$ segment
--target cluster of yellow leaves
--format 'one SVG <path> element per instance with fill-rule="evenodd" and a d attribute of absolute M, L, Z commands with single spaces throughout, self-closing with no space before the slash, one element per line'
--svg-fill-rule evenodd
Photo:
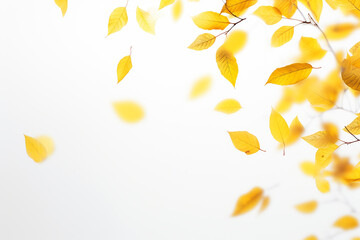
<path fill-rule="evenodd" d="M 239 197 L 236 204 L 235 208 L 232 214 L 232 216 L 238 216 L 248 212 L 255 208 L 260 202 L 262 199 L 262 202 L 259 211 L 260 212 L 264 211 L 268 206 L 270 202 L 270 198 L 268 196 L 264 196 L 264 191 L 262 188 L 258 187 L 254 187 L 253 189 Z"/>
<path fill-rule="evenodd" d="M 29 157 L 35 161 L 35 162 L 39 163 L 43 161 L 54 152 L 54 145 L 53 141 L 50 137 L 46 136 L 42 136 L 35 138 L 25 135 L 25 141 L 26 151 Z"/>

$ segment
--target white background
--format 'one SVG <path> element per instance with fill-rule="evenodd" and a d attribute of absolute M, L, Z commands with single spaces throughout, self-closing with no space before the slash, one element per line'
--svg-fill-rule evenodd
<path fill-rule="evenodd" d="M 298 52 L 298 41 L 301 36 L 319 37 L 319 32 L 310 26 L 301 26 L 295 29 L 294 40 L 280 48 L 270 48 L 271 34 L 283 24 L 295 24 L 292 20 L 269 27 L 251 13 L 257 8 L 251 8 L 246 15 L 248 19 L 236 27 L 248 32 L 248 42 L 245 49 L 238 54 L 239 74 L 235 90 L 219 73 L 215 60 L 216 49 L 225 39 L 220 37 L 211 49 L 199 52 L 186 48 L 202 32 L 192 23 L 191 16 L 207 10 L 219 11 L 222 5 L 220 0 L 202 0 L 198 3 L 184 2 L 184 14 L 177 23 L 172 20 L 170 6 L 159 12 L 155 37 L 142 31 L 136 23 L 135 11 L 137 6 L 149 11 L 156 10 L 160 1 L 130 0 L 128 8 L 129 24 L 120 31 L 106 38 L 108 18 L 115 7 L 125 6 L 125 1 L 105 0 L 101 1 L 69 0 L 68 12 L 64 18 L 53 1 L 5 1 L 0 9 L 0 122 L 0 239 L 125 239 L 129 240 L 202 239 L 301 239 L 312 233 L 324 238 L 339 231 L 331 227 L 337 217 L 350 212 L 342 203 L 326 203 L 336 195 L 336 184 L 332 184 L 332 192 L 324 195 L 318 192 L 313 179 L 302 175 L 298 166 L 301 161 L 314 159 L 315 149 L 301 140 L 296 146 L 287 148 L 285 158 L 270 133 L 268 123 L 271 107 L 275 106 L 280 96 L 281 86 L 264 85 L 273 70 L 291 63 Z M 269 209 L 259 215 L 257 209 L 245 215 L 234 218 L 230 217 L 238 197 L 255 186 L 261 186 L 271 198 Z M 23 134 L 31 136 L 48 135 L 54 139 L 56 149 L 53 155 L 41 164 L 34 163 L 26 154 Z M 146 113 L 144 120 L 137 124 L 127 125 L 117 117 L 112 107 L 112 101 L 133 100 L 142 105 Z M 233 147 L 227 132 L 246 130 L 258 136 L 262 148 L 268 151 L 247 156 Z M 319 130 L 319 117 L 308 124 L 316 113 L 306 104 L 284 115 L 289 124 L 296 114 L 307 128 L 306 135 Z M 192 101 L 188 98 L 191 87 L 198 78 L 208 74 L 213 78 L 212 90 L 203 97 Z M 229 116 L 213 111 L 214 106 L 220 101 L 229 97 L 238 99 L 243 107 L 239 112 Z M 121 83 L 117 84 L 116 69 L 118 61 L 129 52 L 132 45 L 133 68 Z M 320 208 L 313 215 L 304 215 L 295 211 L 294 204 L 314 199 L 320 201 Z M 320 25 L 355 20 L 335 13 L 326 4 Z M 322 61 L 312 64 L 322 69 L 313 70 L 313 75 L 324 76 L 336 66 L 329 52 Z M 335 49 L 347 50 L 360 39 L 358 30 L 345 41 L 333 43 Z M 334 119 L 340 126 L 348 123 L 355 117 L 343 112 L 326 114 L 326 119 Z M 357 146 L 349 146 L 339 150 L 341 154 L 355 156 Z M 345 192 L 356 206 L 360 199 L 358 192 Z M 339 236 L 335 239 L 349 239 L 360 232 L 352 231 Z"/>

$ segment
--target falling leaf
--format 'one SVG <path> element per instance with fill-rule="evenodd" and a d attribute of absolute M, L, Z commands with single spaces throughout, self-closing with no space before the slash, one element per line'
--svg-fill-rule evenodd
<path fill-rule="evenodd" d="M 316 209 L 318 205 L 317 201 L 313 200 L 311 201 L 306 202 L 299 204 L 298 203 L 295 207 L 299 212 L 306 213 L 313 213 Z"/>
<path fill-rule="evenodd" d="M 300 61 L 306 62 L 309 61 L 319 60 L 323 58 L 325 55 L 327 51 L 321 48 L 321 47 L 316 39 L 309 37 L 302 37 L 300 40 L 299 45 L 301 53 Z"/>
<path fill-rule="evenodd" d="M 56 5 L 61 9 L 62 15 L 64 17 L 66 13 L 68 5 L 68 0 L 55 0 Z"/>
<path fill-rule="evenodd" d="M 324 148 L 335 143 L 333 140 L 326 131 L 319 131 L 315 133 L 301 138 L 303 139 L 311 145 L 315 147 L 316 148 Z"/>
<path fill-rule="evenodd" d="M 349 51 L 352 55 L 356 55 L 360 53 L 360 41 L 356 43 Z"/>
<path fill-rule="evenodd" d="M 176 1 L 174 0 L 161 0 L 159 8 L 159 10 L 165 7 L 174 3 Z"/>
<path fill-rule="evenodd" d="M 128 20 L 127 12 L 125 7 L 118 7 L 120 8 L 116 8 L 111 14 L 109 19 L 108 28 L 108 36 L 111 34 L 121 30 L 126 24 L 127 24 Z"/>
<path fill-rule="evenodd" d="M 232 31 L 226 39 L 223 45 L 222 44 L 222 48 L 231 53 L 234 54 L 238 53 L 245 45 L 247 40 L 247 36 L 246 32 L 238 30 L 236 31 Z"/>
<path fill-rule="evenodd" d="M 325 34 L 329 40 L 341 40 L 349 36 L 357 27 L 357 25 L 350 23 L 342 23 L 338 24 L 330 25 L 324 30 Z"/>
<path fill-rule="evenodd" d="M 247 154 L 248 155 L 253 154 L 259 151 L 260 149 L 260 145 L 257 138 L 253 135 L 246 131 L 238 131 L 234 132 L 228 132 L 232 141 L 233 145 L 239 150 Z"/>
<path fill-rule="evenodd" d="M 156 19 L 149 13 L 137 7 L 136 14 L 136 18 L 139 25 L 144 31 L 155 35 L 155 29 Z"/>
<path fill-rule="evenodd" d="M 307 161 L 305 161 L 300 164 L 300 168 L 304 174 L 309 176 L 314 177 L 315 175 L 315 164 L 313 162 Z"/>
<path fill-rule="evenodd" d="M 225 99 L 217 104 L 215 108 L 216 111 L 222 112 L 227 114 L 231 114 L 237 112 L 240 108 L 241 110 L 241 106 L 240 104 L 237 100 L 233 99 Z"/>
<path fill-rule="evenodd" d="M 211 83 L 211 77 L 209 76 L 205 76 L 196 81 L 190 93 L 190 98 L 193 99 L 198 97 L 204 94 L 210 89 Z"/>
<path fill-rule="evenodd" d="M 358 67 L 353 66 L 352 61 L 351 63 L 351 58 L 348 58 L 344 60 L 342 64 L 342 70 L 341 75 L 344 82 L 347 86 L 355 90 L 360 91 L 360 68 Z"/>
<path fill-rule="evenodd" d="M 293 16 L 297 9 L 297 1 L 295 0 L 275 0 L 274 5 L 274 7 L 278 8 L 282 14 L 283 15 L 288 18 L 290 18 Z"/>
<path fill-rule="evenodd" d="M 128 74 L 132 67 L 131 55 L 122 58 L 119 62 L 117 67 L 117 71 L 118 83 Z"/>
<path fill-rule="evenodd" d="M 333 226 L 340 228 L 344 230 L 350 230 L 355 228 L 358 227 L 358 220 L 354 217 L 350 215 L 346 215 L 342 217 L 341 217 L 335 221 L 335 222 Z"/>
<path fill-rule="evenodd" d="M 43 136 L 37 139 L 38 138 L 33 138 L 29 136 L 25 135 L 24 134 L 25 140 L 26 151 L 28 155 L 28 156 L 36 162 L 39 163 L 43 161 L 52 153 L 54 148 L 52 140 L 48 137 Z"/>
<path fill-rule="evenodd" d="M 216 61 L 219 69 L 222 75 L 235 87 L 235 85 L 238 73 L 238 67 L 236 59 L 232 53 L 220 47 L 217 51 L 216 54 Z"/>
<path fill-rule="evenodd" d="M 254 187 L 252 190 L 245 194 L 241 196 L 240 197 L 237 202 L 235 208 L 234 212 L 233 212 L 232 216 L 237 216 L 248 212 L 254 208 L 260 201 L 262 197 L 263 193 L 263 189 L 258 187 Z"/>
<path fill-rule="evenodd" d="M 178 20 L 180 17 L 182 13 L 183 9 L 182 1 L 181 0 L 177 0 L 175 4 L 173 5 L 172 12 L 173 18 L 174 20 Z"/>
<path fill-rule="evenodd" d="M 359 135 L 360 133 L 360 117 L 358 117 L 354 120 L 342 130 L 344 131 L 349 133 L 349 132 L 355 135 Z"/>
<path fill-rule="evenodd" d="M 283 26 L 276 30 L 272 36 L 271 41 L 271 46 L 274 47 L 279 47 L 283 45 L 291 40 L 294 34 L 294 27 L 292 26 Z"/>
<path fill-rule="evenodd" d="M 301 3 L 311 11 L 317 21 L 319 22 L 323 6 L 323 1 L 321 0 L 299 0 Z"/>
<path fill-rule="evenodd" d="M 289 145 L 294 143 L 299 139 L 301 135 L 304 131 L 305 130 L 303 126 L 299 120 L 298 117 L 295 117 L 291 123 L 290 126 L 289 130 L 289 134 L 285 141 L 286 145 Z"/>
<path fill-rule="evenodd" d="M 223 16 L 218 13 L 210 11 L 206 11 L 208 12 L 204 12 L 197 15 L 192 18 L 194 23 L 200 28 L 206 30 L 213 30 L 215 29 L 224 30 L 230 23 L 227 17 Z"/>
<path fill-rule="evenodd" d="M 332 160 L 332 155 L 334 152 L 338 147 L 336 144 L 332 144 L 324 148 L 319 148 L 316 153 L 315 158 L 315 166 L 316 174 L 322 169 L 326 168 L 331 162 Z"/>
<path fill-rule="evenodd" d="M 315 177 L 316 186 L 320 192 L 325 193 L 329 192 L 330 190 L 330 185 L 328 181 L 324 178 L 320 176 L 316 176 L 318 177 Z"/>
<path fill-rule="evenodd" d="M 282 15 L 280 11 L 280 10 L 275 7 L 269 6 L 260 6 L 254 13 L 255 15 L 259 17 L 268 25 L 272 25 L 277 23 L 282 19 Z"/>
<path fill-rule="evenodd" d="M 289 85 L 294 84 L 306 79 L 310 74 L 313 68 L 310 64 L 306 63 L 295 63 L 281 68 L 277 68 L 270 76 L 266 84 L 271 83 L 279 85 Z"/>
<path fill-rule="evenodd" d="M 269 196 L 265 196 L 263 199 L 259 209 L 259 213 L 263 212 L 264 211 L 268 208 L 270 202 L 270 198 Z"/>
<path fill-rule="evenodd" d="M 215 36 L 209 33 L 206 33 L 199 35 L 195 40 L 190 46 L 188 46 L 189 49 L 198 50 L 198 51 L 207 49 L 211 47 L 215 42 L 216 38 Z"/>
<path fill-rule="evenodd" d="M 289 134 L 289 129 L 288 125 L 282 116 L 273 109 L 272 110 L 270 117 L 270 125 L 269 123 L 271 133 L 274 139 L 283 145 L 284 149 L 285 147 L 285 140 L 288 138 Z M 284 153 L 285 155 L 285 150 Z"/>
<path fill-rule="evenodd" d="M 257 0 L 226 0 L 226 2 L 223 7 L 221 11 L 221 13 L 227 13 L 232 15 L 239 16 L 243 13 L 250 7 L 256 4 L 257 2 Z"/>
<path fill-rule="evenodd" d="M 51 155 L 54 151 L 55 147 L 54 148 L 54 143 L 52 139 L 53 138 L 51 138 L 47 136 L 40 136 L 36 138 L 45 148 L 47 153 L 47 156 Z"/>
<path fill-rule="evenodd" d="M 129 123 L 134 123 L 138 122 L 143 119 L 144 115 L 144 112 L 142 107 L 138 104 L 134 102 L 130 101 L 119 101 L 113 103 L 113 108 L 114 106 L 115 111 L 122 120 Z"/>

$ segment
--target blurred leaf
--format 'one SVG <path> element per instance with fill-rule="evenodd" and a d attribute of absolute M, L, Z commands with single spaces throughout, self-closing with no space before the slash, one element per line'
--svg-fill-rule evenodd
<path fill-rule="evenodd" d="M 336 223 L 335 221 L 334 226 L 340 228 L 344 230 L 350 230 L 355 228 L 358 227 L 358 221 L 355 217 L 348 215 L 346 215 L 336 220 Z"/>
<path fill-rule="evenodd" d="M 240 104 L 237 100 L 233 99 L 225 99 L 217 104 L 215 108 L 216 111 L 222 112 L 227 114 L 231 114 L 237 112 L 240 108 L 241 110 L 241 106 Z"/>
<path fill-rule="evenodd" d="M 142 107 L 138 104 L 134 102 L 130 101 L 119 101 L 113 103 L 113 108 L 114 106 L 115 111 L 118 115 L 124 122 L 133 123 L 139 122 L 139 121 L 143 119 L 144 115 L 144 112 Z"/>
<path fill-rule="evenodd" d="M 193 99 L 198 97 L 204 94 L 210 89 L 211 83 L 211 77 L 209 76 L 205 76 L 197 80 L 191 90 L 190 94 L 190 98 Z"/>
<path fill-rule="evenodd" d="M 254 187 L 252 190 L 245 194 L 241 196 L 238 200 L 236 204 L 235 209 L 232 215 L 233 216 L 237 216 L 248 212 L 254 208 L 260 201 L 262 197 L 263 193 L 263 189 L 262 189 L 258 187 Z"/>

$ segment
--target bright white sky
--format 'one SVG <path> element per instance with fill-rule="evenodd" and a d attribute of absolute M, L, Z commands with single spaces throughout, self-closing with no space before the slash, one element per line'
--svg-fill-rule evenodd
<path fill-rule="evenodd" d="M 296 27 L 293 41 L 278 49 L 270 48 L 271 35 L 282 23 L 269 27 L 251 13 L 237 28 L 248 32 L 247 47 L 237 55 L 239 74 L 235 90 L 220 74 L 215 61 L 216 48 L 223 42 L 223 37 L 208 51 L 197 52 L 186 48 L 202 31 L 192 23 L 191 16 L 207 10 L 218 11 L 222 5 L 221 0 L 202 0 L 198 3 L 184 1 L 184 14 L 177 23 L 171 19 L 171 6 L 160 11 L 156 29 L 156 37 L 144 32 L 136 25 L 135 10 L 138 5 L 145 10 L 156 10 L 160 1 L 130 0 L 128 8 L 129 22 L 124 29 L 106 38 L 108 18 L 113 9 L 125 5 L 125 1 L 105 0 L 101 1 L 69 0 L 68 11 L 64 19 L 52 0 L 42 1 L 5 1 L 0 9 L 1 34 L 0 41 L 1 86 L 0 91 L 0 230 L 0 239 L 34 239 L 41 240 L 70 239 L 183 240 L 216 239 L 236 240 L 275 239 L 279 240 L 301 239 L 312 233 L 324 237 L 337 232 L 331 226 L 337 217 L 350 212 L 345 205 L 333 203 L 322 203 L 332 199 L 337 190 L 334 183 L 332 193 L 324 195 L 317 191 L 313 179 L 303 176 L 298 167 L 301 161 L 314 159 L 315 149 L 303 142 L 288 148 L 284 158 L 269 130 L 268 121 L 271 109 L 279 99 L 281 87 L 264 85 L 273 70 L 291 63 L 298 52 L 298 41 L 301 36 L 319 37 L 319 33 L 309 26 Z M 266 192 L 272 199 L 267 211 L 260 215 L 255 211 L 236 218 L 230 217 L 238 197 L 255 186 L 269 188 L 279 183 L 278 187 Z M 30 136 L 49 135 L 54 139 L 56 150 L 43 164 L 35 164 L 26 154 L 23 133 Z M 132 125 L 122 122 L 113 112 L 112 101 L 133 100 L 144 106 L 147 115 L 142 122 Z M 246 130 L 258 136 L 262 148 L 268 151 L 247 156 L 233 147 L 227 132 Z M 211 91 L 203 97 L 192 101 L 187 98 L 195 80 L 208 73 L 214 79 Z M 116 84 L 116 66 L 120 59 L 127 54 L 132 45 L 133 68 L 121 84 Z M 219 101 L 230 97 L 238 100 L 243 107 L 239 112 L 229 116 L 213 111 L 214 107 Z M 305 126 L 315 113 L 306 105 L 283 115 L 289 123 L 296 115 Z M 294 204 L 313 199 L 320 201 L 320 208 L 312 215 L 302 215 L 295 211 Z M 315 67 L 323 67 L 312 74 L 323 76 L 334 67 L 333 57 L 328 53 L 323 61 L 314 63 Z M 324 26 L 342 20 L 355 21 L 351 18 L 341 18 L 325 6 L 320 24 Z M 348 40 L 333 44 L 336 49 L 348 49 L 359 40 L 359 32 L 355 32 Z M 335 120 L 339 124 L 349 123 L 354 117 L 346 113 L 329 113 L 326 118 Z M 306 133 L 312 133 L 320 127 L 318 118 L 309 124 Z M 359 203 L 359 194 L 346 192 L 351 202 Z M 349 239 L 360 232 L 352 231 L 335 239 Z M 349 146 L 339 153 L 351 153 L 359 146 Z"/>

